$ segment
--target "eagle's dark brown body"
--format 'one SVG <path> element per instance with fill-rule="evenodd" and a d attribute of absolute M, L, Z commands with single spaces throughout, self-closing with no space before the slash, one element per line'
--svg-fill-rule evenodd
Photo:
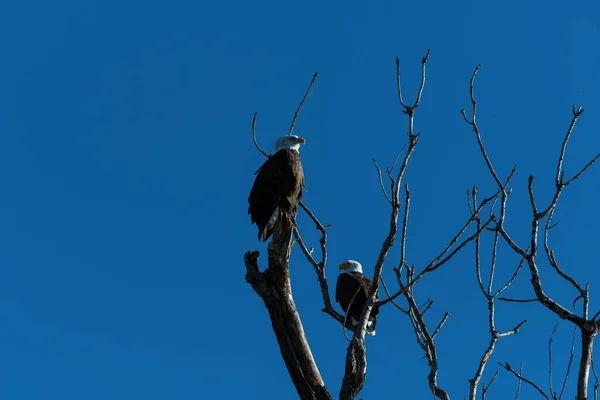
<path fill-rule="evenodd" d="M 248 199 L 249 203 L 248 213 L 251 217 L 251 221 L 258 226 L 258 236 L 260 240 L 266 241 L 272 234 L 273 228 L 271 225 L 264 236 L 263 233 L 275 211 L 278 209 L 291 215 L 297 213 L 297 204 L 302 198 L 302 188 L 304 184 L 304 176 L 299 151 L 283 149 L 278 151 L 267 160 L 259 169 L 253 186 Z"/>
<path fill-rule="evenodd" d="M 346 272 L 338 275 L 336 286 L 336 302 L 338 302 L 346 315 L 346 327 L 351 328 L 358 324 L 370 289 L 373 281 L 360 272 Z M 369 321 L 373 321 L 368 326 L 368 332 L 375 332 L 376 319 L 379 309 L 375 306 L 371 311 Z M 379 297 L 376 295 L 376 302 Z"/>

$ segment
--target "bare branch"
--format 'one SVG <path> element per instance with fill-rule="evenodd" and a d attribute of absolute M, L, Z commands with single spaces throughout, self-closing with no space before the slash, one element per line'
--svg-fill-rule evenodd
<path fill-rule="evenodd" d="M 500 338 L 512 335 L 518 333 L 518 332 L 523 325 L 527 322 L 527 319 L 524 320 L 519 323 L 519 324 L 509 331 L 502 333 L 496 333 L 497 338 Z"/>
<path fill-rule="evenodd" d="M 535 199 L 533 191 L 533 185 L 534 175 L 530 175 L 528 179 L 528 191 L 534 219 L 536 219 L 538 215 L 538 211 L 536 206 Z M 532 253 L 535 253 L 536 248 L 532 245 Z"/>
<path fill-rule="evenodd" d="M 458 252 L 465 246 L 481 233 L 493 220 L 493 215 L 482 225 L 480 229 L 466 239 L 461 242 L 453 251 L 448 254 L 445 258 L 434 264 L 433 263 L 435 260 L 430 263 L 426 268 L 429 272 L 437 269 L 448 261 Z M 450 248 L 452 248 L 464 231 L 469 226 L 465 226 L 464 230 L 461 231 L 452 241 L 446 250 L 441 254 L 445 254 Z"/>
<path fill-rule="evenodd" d="M 450 314 L 449 312 L 446 312 L 444 316 L 436 328 L 431 336 L 432 336 L 432 339 L 436 339 L 435 338 L 447 320 L 449 318 Z"/>
<path fill-rule="evenodd" d="M 553 388 L 552 369 L 552 348 L 553 336 L 558 326 L 558 324 L 556 324 L 553 329 L 549 338 L 548 343 L 549 368 L 549 387 L 550 395 L 554 398 L 556 398 Z"/>
<path fill-rule="evenodd" d="M 414 104 L 411 108 L 415 109 L 419 106 L 424 88 L 425 82 L 425 75 L 426 69 L 425 67 L 430 55 L 430 49 L 428 49 L 427 54 L 422 58 L 421 73 L 421 82 L 417 97 Z"/>
<path fill-rule="evenodd" d="M 495 312 L 494 297 L 488 297 L 489 322 L 490 340 L 488 346 L 483 355 L 473 378 L 469 379 L 470 389 L 470 400 L 476 400 L 477 389 L 483 375 L 485 369 L 494 351 L 498 339 L 518 333 L 519 330 L 527 320 L 521 322 L 510 331 L 502 333 L 496 331 L 494 318 Z"/>
<path fill-rule="evenodd" d="M 468 124 L 472 126 L 477 138 L 478 143 L 489 171 L 500 189 L 503 186 L 498 176 L 495 171 L 484 147 L 482 141 L 479 129 L 476 118 L 477 118 L 477 102 L 475 98 L 474 88 L 474 84 L 475 78 L 481 65 L 477 65 L 471 77 L 469 86 L 470 88 L 470 96 L 472 104 L 472 118 L 470 121 L 467 117 L 464 109 L 460 111 L 465 120 Z"/>
<path fill-rule="evenodd" d="M 537 390 L 545 399 L 550 400 L 551 400 L 544 392 L 540 387 L 531 381 L 523 377 L 522 372 L 521 373 L 517 373 L 508 363 L 504 363 L 504 366 L 500 361 L 498 364 L 514 375 L 520 380 L 521 380 L 528 384 Z"/>
<path fill-rule="evenodd" d="M 429 386 L 432 394 L 441 400 L 449 400 L 450 398 L 447 392 L 440 387 L 437 382 L 438 364 L 436 347 L 433 340 L 434 336 L 430 334 L 424 321 L 422 313 L 420 312 L 415 299 L 411 290 L 406 290 L 404 295 L 408 302 L 412 324 L 419 342 L 424 350 L 430 369 L 428 377 Z M 437 334 L 449 315 L 447 312 L 446 315 L 436 329 L 435 334 Z M 398 282 L 402 286 L 400 278 L 397 274 Z"/>
<path fill-rule="evenodd" d="M 391 303 L 399 310 L 406 314 L 410 313 L 408 312 L 410 311 L 406 310 L 400 306 L 394 301 L 392 299 Z M 381 281 L 381 282 L 384 288 L 384 290 L 389 299 L 390 296 L 390 293 L 384 280 L 382 276 Z"/>
<path fill-rule="evenodd" d="M 518 266 L 513 275 L 510 279 L 504 286 L 497 290 L 493 296 L 495 297 L 497 296 L 509 287 L 514 281 L 518 275 L 522 267 L 525 260 L 523 257 L 518 265 Z"/>
<path fill-rule="evenodd" d="M 422 307 L 425 307 L 423 311 L 420 311 L 421 315 L 423 315 L 430 309 L 433 304 L 433 301 L 428 300 Z"/>
<path fill-rule="evenodd" d="M 353 296 L 350 301 L 346 310 L 344 310 L 345 313 L 343 322 L 342 327 L 343 333 L 347 341 L 350 343 L 351 341 L 348 336 L 346 332 L 347 324 L 347 317 L 350 309 L 358 293 L 360 292 L 361 288 L 358 288 Z"/>
<path fill-rule="evenodd" d="M 600 152 L 599 154 L 595 156 L 592 160 L 588 162 L 585 167 L 581 170 L 572 178 L 568 181 L 563 184 L 564 187 L 566 187 L 577 179 L 589 168 L 600 158 Z"/>
<path fill-rule="evenodd" d="M 519 265 L 512 278 L 501 288 L 492 295 L 496 264 L 498 243 L 500 234 L 499 230 L 495 230 L 491 256 L 490 271 L 487 289 L 483 285 L 481 274 L 480 255 L 480 239 L 479 234 L 475 240 L 475 252 L 476 274 L 478 284 L 483 295 L 487 299 L 488 307 L 488 324 L 490 335 L 490 340 L 487 348 L 482 356 L 477 369 L 473 378 L 469 380 L 469 396 L 470 400 L 475 400 L 477 395 L 477 390 L 485 369 L 494 351 L 496 343 L 500 338 L 516 334 L 520 328 L 527 320 L 523 321 L 510 331 L 503 333 L 497 331 L 495 325 L 495 302 L 496 296 L 508 287 L 513 282 L 522 266 L 522 261 Z M 478 232 L 482 232 L 481 221 L 478 213 L 474 214 L 477 224 Z M 484 398 L 487 390 L 495 378 L 495 374 L 489 385 L 483 385 L 482 390 L 482 399 Z M 502 198 L 502 205 L 504 206 L 507 197 L 505 188 L 501 186 Z M 473 204 L 477 204 L 477 190 L 473 187 L 472 198 Z M 507 185 L 512 177 L 514 170 L 507 180 Z M 502 216 L 504 213 L 504 207 L 502 207 Z"/>
<path fill-rule="evenodd" d="M 441 257 L 439 256 L 431 262 L 413 279 L 397 292 L 390 297 L 376 303 L 377 306 L 381 306 L 393 300 L 415 284 L 426 274 L 440 267 L 448 261 L 459 251 L 471 241 L 477 237 L 487 226 L 492 221 L 491 217 L 480 229 L 471 236 L 464 240 L 445 258 L 435 264 L 432 264 Z M 454 245 L 462 233 L 467 228 L 463 228 L 455 238 L 454 237 L 451 243 L 450 248 Z M 446 253 L 448 249 L 442 253 L 442 255 Z"/>
<path fill-rule="evenodd" d="M 397 90 L 399 101 L 402 107 L 406 108 L 407 107 L 404 103 L 402 98 L 400 76 L 400 61 L 398 55 L 396 58 L 396 68 L 397 86 Z"/>
<path fill-rule="evenodd" d="M 562 166 L 566 150 L 567 145 L 576 123 L 579 117 L 584 111 L 582 107 L 580 106 L 576 109 L 574 104 L 572 109 L 573 117 L 563 141 L 560 152 L 559 157 L 557 164 L 557 168 L 556 172 L 555 183 L 557 187 L 562 186 Z"/>
<path fill-rule="evenodd" d="M 574 355 L 575 341 L 577 327 L 574 327 L 572 342 L 572 346 L 571 346 L 569 359 L 566 372 L 565 375 L 562 388 L 558 400 L 561 400 L 564 394 L 566 387 Z"/>
<path fill-rule="evenodd" d="M 409 143 L 406 143 L 397 155 L 392 166 L 388 168 L 388 174 L 392 172 L 394 170 L 398 160 L 399 160 L 400 156 L 407 147 Z"/>
<path fill-rule="evenodd" d="M 415 136 L 409 138 L 409 146 L 399 171 L 395 185 L 396 187 L 392 194 L 392 210 L 390 218 L 390 228 L 387 236 L 382 245 L 377 261 L 376 261 L 371 293 L 374 294 L 377 288 L 385 260 L 389 251 L 394 243 L 397 230 L 397 221 L 399 213 L 400 205 L 399 195 L 398 191 L 404 172 L 406 169 L 411 156 L 417 143 Z M 389 297 L 386 301 L 391 301 Z"/>
<path fill-rule="evenodd" d="M 551 224 L 554 213 L 556 209 L 554 206 L 551 210 L 548 216 L 544 230 L 544 247 L 550 264 L 561 277 L 571 283 L 580 294 L 581 296 L 585 296 L 585 291 L 574 279 L 564 272 L 562 271 L 557 262 L 555 256 L 554 251 L 549 249 L 548 240 L 549 232 L 551 228 Z"/>
<path fill-rule="evenodd" d="M 322 257 L 321 261 L 317 263 L 316 259 L 313 257 L 312 252 L 308 250 L 301 237 L 298 229 L 295 223 L 294 232 L 295 237 L 302 251 L 315 270 L 320 287 L 324 305 L 323 311 L 338 321 L 343 324 L 344 317 L 335 310 L 332 305 L 329 293 L 328 283 L 326 278 L 325 269 L 327 261 L 327 233 L 325 228 L 320 222 L 314 214 L 303 202 L 299 202 L 298 204 L 309 216 L 313 221 L 321 234 L 320 243 Z"/>
<path fill-rule="evenodd" d="M 311 247 L 310 251 L 306 246 L 304 242 L 299 233 L 298 228 L 297 226 L 294 226 L 294 236 L 301 249 L 301 250 L 304 254 L 309 262 L 313 267 L 317 273 L 318 275 L 319 265 L 319 264 L 315 259 L 312 254 L 313 253 L 313 249 Z"/>
<path fill-rule="evenodd" d="M 517 390 L 515 395 L 515 399 L 513 400 L 518 400 L 518 399 L 520 392 L 521 385 L 521 381 L 520 379 L 516 380 L 518 381 Z M 520 365 L 520 369 L 519 374 L 522 375 L 522 373 L 523 367 L 521 363 Z"/>
<path fill-rule="evenodd" d="M 499 235 L 499 231 L 495 231 L 494 236 L 492 248 L 492 255 L 490 269 L 487 291 L 487 295 L 490 296 L 492 295 L 492 290 L 495 272 L 496 265 L 497 251 Z"/>
<path fill-rule="evenodd" d="M 262 154 L 266 157 L 268 158 L 272 155 L 268 154 L 262 150 L 257 141 L 255 127 L 257 118 L 257 114 L 255 111 L 253 118 L 252 124 L 252 128 L 253 140 L 256 147 L 259 151 Z"/>
<path fill-rule="evenodd" d="M 499 297 L 498 299 L 504 301 L 509 302 L 526 303 L 533 302 L 537 302 L 540 300 L 536 298 L 532 299 L 514 299 L 502 297 Z"/>
<path fill-rule="evenodd" d="M 400 249 L 400 260 L 399 265 L 397 269 L 400 274 L 403 267 L 406 262 L 406 246 L 407 230 L 409 213 L 410 205 L 411 194 L 408 187 L 408 182 L 405 185 L 405 204 L 403 222 L 402 227 Z"/>
<path fill-rule="evenodd" d="M 322 260 L 320 264 L 320 268 L 324 269 L 327 261 L 327 250 L 326 246 L 327 240 L 327 236 L 325 228 L 319 221 L 309 208 L 302 202 L 299 202 L 298 205 L 306 212 L 316 225 L 316 228 L 321 232 L 321 236 L 320 243 L 322 254 Z"/>
<path fill-rule="evenodd" d="M 499 371 L 497 370 L 496 370 L 491 379 L 488 385 L 483 384 L 482 391 L 482 400 L 484 400 L 487 392 L 490 387 L 493 383 Z"/>
<path fill-rule="evenodd" d="M 429 58 L 430 53 L 430 49 L 428 49 L 427 54 L 422 58 L 421 65 L 421 82 L 420 86 L 415 102 L 412 107 L 407 105 L 403 102 L 401 86 L 400 77 L 400 62 L 399 57 L 396 57 L 396 68 L 397 86 L 397 90 L 398 96 L 401 106 L 405 109 L 404 112 L 409 113 L 411 108 L 413 111 L 419 106 L 424 88 L 425 83 L 426 71 L 426 64 Z"/>
<path fill-rule="evenodd" d="M 486 291 L 484 287 L 481 275 L 480 254 L 480 234 L 475 239 L 475 261 L 476 273 L 477 281 L 481 290 L 483 294 L 487 297 Z M 472 193 L 473 204 L 476 205 L 476 192 L 477 190 L 475 186 Z M 476 218 L 477 228 L 478 232 L 481 228 L 481 219 L 478 217 Z"/>
<path fill-rule="evenodd" d="M 380 186 L 385 197 L 390 204 L 392 204 L 392 200 L 390 199 L 384 186 L 383 181 L 381 170 L 375 158 L 372 159 L 372 160 L 377 170 L 378 175 L 379 179 Z"/>
<path fill-rule="evenodd" d="M 526 258 L 527 257 L 529 256 L 527 252 L 521 249 L 510 237 L 503 227 L 499 226 L 497 228 L 500 232 L 506 243 L 518 254 Z"/>
<path fill-rule="evenodd" d="M 290 127 L 288 135 L 292 135 L 298 115 L 307 97 L 310 92 L 315 81 L 318 75 L 317 71 L 313 76 L 313 77 L 305 94 L 302 100 L 299 104 L 293 118 L 292 123 Z"/>

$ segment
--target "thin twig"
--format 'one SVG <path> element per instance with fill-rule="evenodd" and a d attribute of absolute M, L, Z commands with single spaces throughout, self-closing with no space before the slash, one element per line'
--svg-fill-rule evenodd
<path fill-rule="evenodd" d="M 315 81 L 318 75 L 317 71 L 313 76 L 313 77 L 307 90 L 302 100 L 299 104 L 297 109 L 294 115 L 291 126 L 290 127 L 288 135 L 292 135 L 298 115 L 307 97 L 310 92 Z"/>
<path fill-rule="evenodd" d="M 540 301 L 536 298 L 532 299 L 514 299 L 502 297 L 499 297 L 498 299 L 503 301 L 510 302 L 523 303 L 536 302 Z"/>
<path fill-rule="evenodd" d="M 394 170 L 398 160 L 400 157 L 400 156 L 406 148 L 408 145 L 408 143 L 404 145 L 404 146 L 397 155 L 394 161 L 394 162 L 390 168 L 388 168 L 388 172 L 390 173 Z"/>
<path fill-rule="evenodd" d="M 399 265 L 397 269 L 400 274 L 406 262 L 406 246 L 407 230 L 409 213 L 410 205 L 411 194 L 409 190 L 408 183 L 405 183 L 405 204 L 401 235 L 400 248 L 400 260 Z"/>
<path fill-rule="evenodd" d="M 579 106 L 577 110 L 574 104 L 572 108 L 573 117 L 570 124 L 562 144 L 557 165 L 555 181 L 556 185 L 559 186 L 563 183 L 561 178 L 562 172 L 562 166 L 566 150 L 567 145 L 576 123 L 579 117 L 584 111 L 583 107 Z"/>
<path fill-rule="evenodd" d="M 552 220 L 556 208 L 552 208 L 548 216 L 544 230 L 544 246 L 549 262 L 554 269 L 562 278 L 566 280 L 573 285 L 578 292 L 583 296 L 585 293 L 584 289 L 570 276 L 561 270 L 556 259 L 555 254 L 553 250 L 550 250 L 548 243 L 548 238 Z"/>
<path fill-rule="evenodd" d="M 348 306 L 345 311 L 344 319 L 342 327 L 343 333 L 347 341 L 350 343 L 351 341 L 346 332 L 347 320 L 348 314 L 351 307 L 356 297 L 361 290 L 360 286 L 356 291 L 349 303 Z"/>
<path fill-rule="evenodd" d="M 518 399 L 520 392 L 521 385 L 521 381 L 520 379 L 516 380 L 518 381 L 517 389 L 514 400 L 518 400 Z M 520 369 L 519 374 L 522 375 L 522 373 L 523 367 L 521 362 L 520 367 Z"/>
<path fill-rule="evenodd" d="M 495 379 L 498 374 L 499 370 L 496 370 L 491 379 L 488 385 L 483 384 L 482 391 L 482 400 L 486 400 L 485 399 L 486 394 L 490 387 L 493 383 Z"/>
<path fill-rule="evenodd" d="M 449 318 L 450 314 L 449 312 L 446 312 L 444 316 L 436 328 L 431 336 L 432 336 L 432 339 L 436 339 L 435 338 L 448 318 Z"/>
<path fill-rule="evenodd" d="M 419 308 L 419 310 L 422 316 L 423 315 L 430 309 L 434 302 L 430 300 L 428 300 L 421 308 L 425 307 L 424 308 L 424 310 L 422 312 Z"/>
<path fill-rule="evenodd" d="M 464 109 L 460 111 L 467 124 L 471 125 L 476 135 L 480 150 L 484 157 L 487 166 L 494 179 L 499 187 L 502 187 L 502 184 L 492 165 L 492 164 L 483 145 L 478 125 L 476 120 L 477 116 L 477 102 L 475 98 L 474 89 L 474 84 L 475 78 L 481 65 L 477 65 L 471 77 L 469 86 L 470 90 L 470 96 L 472 104 L 472 118 L 470 121 L 467 116 Z"/>
<path fill-rule="evenodd" d="M 434 341 L 434 336 L 430 334 L 424 321 L 422 313 L 420 312 L 415 299 L 411 290 L 406 290 L 404 295 L 408 302 L 409 306 L 411 323 L 416 333 L 417 339 L 424 351 L 430 368 L 430 372 L 428 376 L 429 386 L 432 394 L 442 400 L 450 400 L 449 396 L 446 391 L 439 387 L 437 382 L 438 364 L 437 353 Z M 448 317 L 450 313 L 447 313 L 436 329 L 435 335 L 437 334 Z M 402 282 L 397 272 L 398 283 L 402 286 Z M 412 277 L 407 278 L 412 280 Z"/>
<path fill-rule="evenodd" d="M 509 287 L 514 281 L 518 275 L 522 267 L 525 260 L 523 257 L 518 265 L 518 266 L 513 275 L 507 283 L 502 287 L 495 292 L 494 297 L 498 296 L 501 293 Z"/>
<path fill-rule="evenodd" d="M 508 331 L 503 333 L 498 332 L 494 335 L 498 338 L 500 338 L 512 335 L 518 333 L 518 332 L 523 325 L 527 322 L 527 318 L 519 323 L 512 329 Z"/>
<path fill-rule="evenodd" d="M 257 114 L 255 111 L 253 118 L 252 124 L 252 128 L 253 140 L 256 147 L 259 151 L 262 154 L 266 157 L 268 158 L 272 155 L 268 154 L 262 150 L 257 141 L 255 127 L 257 118 Z"/>
<path fill-rule="evenodd" d="M 563 384 L 560 395 L 558 399 L 559 400 L 561 400 L 564 394 L 566 387 L 574 355 L 575 341 L 577 327 L 574 327 L 573 335 L 572 340 L 572 345 L 570 350 L 570 354 L 568 363 Z"/>
<path fill-rule="evenodd" d="M 600 152 L 599 154 L 595 156 L 592 160 L 588 162 L 585 167 L 581 170 L 572 178 L 563 184 L 565 187 L 577 179 L 589 168 L 600 158 Z"/>
<path fill-rule="evenodd" d="M 558 326 L 558 324 L 557 323 L 554 327 L 553 331 L 552 331 L 548 341 L 548 345 L 549 367 L 549 387 L 550 395 L 555 398 L 555 395 L 553 389 L 552 368 L 552 348 L 553 336 Z"/>
<path fill-rule="evenodd" d="M 294 221 L 294 235 L 304 254 L 309 262 L 315 270 L 320 287 L 324 305 L 322 311 L 331 316 L 339 322 L 343 324 L 343 316 L 336 311 L 335 310 L 332 305 L 327 281 L 325 271 L 327 260 L 327 234 L 326 229 L 308 207 L 300 201 L 298 204 L 309 216 L 313 221 L 321 234 L 320 243 L 322 258 L 318 263 L 312 254 L 313 252 L 307 248 Z"/>
<path fill-rule="evenodd" d="M 415 284 L 426 274 L 440 267 L 454 256 L 459 251 L 483 231 L 492 220 L 490 218 L 481 228 L 471 236 L 464 240 L 445 258 L 435 264 L 433 264 L 439 257 L 430 262 L 418 275 L 397 292 L 387 299 L 377 302 L 376 305 L 381 306 L 393 300 Z M 450 248 L 452 247 L 465 229 L 465 228 L 452 240 Z M 441 254 L 444 254 L 448 251 L 446 250 Z"/>
<path fill-rule="evenodd" d="M 410 311 L 406 310 L 400 306 L 394 301 L 392 300 L 391 302 L 395 307 L 401 311 L 406 314 L 410 313 L 408 312 Z M 382 276 L 381 280 L 384 290 L 387 296 L 390 297 L 390 293 L 384 280 Z"/>
<path fill-rule="evenodd" d="M 415 109 L 419 106 L 421 99 L 425 83 L 426 72 L 426 68 L 425 67 L 430 55 L 430 50 L 429 48 L 426 54 L 422 59 L 421 66 L 421 82 L 417 97 L 414 104 L 411 108 Z"/>
<path fill-rule="evenodd" d="M 518 379 L 523 381 L 531 386 L 537 390 L 545 399 L 550 400 L 551 400 L 540 387 L 531 381 L 523 377 L 522 373 L 518 373 L 507 363 L 502 364 L 501 362 L 498 362 L 498 364 L 517 377 Z"/>
<path fill-rule="evenodd" d="M 372 159 L 372 160 L 377 170 L 378 175 L 379 179 L 380 186 L 385 197 L 390 204 L 392 204 L 392 200 L 389 197 L 384 186 L 383 181 L 381 170 L 375 158 Z"/>

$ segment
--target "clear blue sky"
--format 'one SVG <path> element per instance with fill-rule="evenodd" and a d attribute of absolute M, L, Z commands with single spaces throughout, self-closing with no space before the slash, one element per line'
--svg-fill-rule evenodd
<path fill-rule="evenodd" d="M 548 201 L 558 150 L 575 102 L 586 107 L 570 146 L 565 166 L 568 177 L 600 150 L 599 4 L 587 0 L 571 6 L 559 1 L 509 2 L 360 2 L 151 2 L 153 1 L 4 1 L 0 7 L 0 182 L 0 397 L 4 399 L 103 399 L 296 398 L 261 301 L 244 280 L 243 253 L 258 248 L 264 268 L 266 245 L 256 242 L 256 229 L 247 216 L 247 196 L 262 158 L 252 144 L 250 126 L 253 112 L 260 112 L 257 128 L 260 143 L 269 152 L 276 137 L 286 133 L 295 109 L 314 71 L 321 73 L 294 131 L 308 140 L 301 150 L 308 189 L 304 200 L 330 229 L 328 278 L 334 284 L 339 261 L 356 258 L 370 274 L 388 225 L 389 207 L 380 193 L 371 157 L 388 166 L 405 142 L 406 123 L 396 101 L 394 56 L 401 56 L 405 98 L 412 99 L 419 81 L 420 57 L 432 48 L 426 88 L 415 122 L 422 137 L 406 177 L 413 193 L 408 258 L 419 269 L 437 253 L 467 217 L 465 191 L 475 183 L 485 194 L 494 189 L 470 131 L 458 111 L 469 106 L 468 80 L 476 64 L 482 65 L 477 84 L 481 128 L 492 159 L 503 177 L 518 163 L 507 224 L 515 240 L 524 243 L 529 233 L 526 176 L 535 172 L 538 200 Z M 439 381 L 456 399 L 464 396 L 487 341 L 486 303 L 476 287 L 472 248 L 418 285 L 416 293 L 423 302 L 430 296 L 436 303 L 426 316 L 433 327 L 446 310 L 453 313 L 437 340 L 440 363 Z M 429 398 L 426 362 L 405 316 L 387 307 L 380 314 L 376 338 L 368 338 L 368 375 L 362 398 L 390 399 L 397 390 L 412 399 Z M 591 281 L 593 311 L 599 307 L 597 252 L 600 167 L 596 167 L 566 191 L 559 207 L 552 242 L 563 267 L 581 281 Z M 339 325 L 324 314 L 314 272 L 296 248 L 292 257 L 293 290 L 310 343 L 327 385 L 338 396 L 347 344 Z M 500 342 L 484 376 L 489 380 L 499 361 L 524 362 L 524 372 L 547 388 L 547 338 L 557 319 L 539 305 L 498 305 L 498 329 L 508 330 L 525 317 L 530 320 L 519 335 Z M 542 262 L 541 270 L 549 295 L 570 304 L 575 294 Z M 561 323 L 556 335 L 555 376 L 564 371 L 572 327 Z M 501 371 L 490 397 L 504 400 L 514 392 L 516 380 Z M 497 281 L 510 274 L 518 259 L 502 247 Z M 531 297 L 526 270 L 507 295 Z M 316 246 L 317 235 L 305 214 L 298 218 L 305 240 Z M 396 247 L 383 275 L 392 283 L 390 268 L 398 257 Z M 536 396 L 523 387 L 522 399 Z"/>

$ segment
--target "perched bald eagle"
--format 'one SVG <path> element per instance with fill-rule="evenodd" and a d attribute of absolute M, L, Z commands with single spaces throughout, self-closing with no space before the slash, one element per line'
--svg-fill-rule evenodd
<path fill-rule="evenodd" d="M 270 157 L 259 169 L 248 199 L 249 203 L 248 213 L 251 217 L 251 222 L 258 226 L 258 238 L 264 242 L 271 236 L 275 225 L 278 219 L 281 210 L 293 216 L 297 211 L 297 204 L 302 198 L 302 189 L 304 185 L 304 176 L 299 151 L 300 144 L 305 144 L 305 139 L 292 135 L 287 135 L 279 138 L 275 141 L 276 153 Z"/>
<path fill-rule="evenodd" d="M 337 280 L 336 289 L 336 302 L 338 302 L 346 315 L 346 327 L 354 330 L 358 324 L 373 281 L 362 273 L 362 266 L 358 261 L 348 260 L 340 264 L 339 268 L 340 272 Z M 379 311 L 378 307 L 373 307 L 371 311 L 367 325 L 367 334 L 375 336 L 376 318 Z M 376 292 L 375 302 L 379 300 Z"/>

